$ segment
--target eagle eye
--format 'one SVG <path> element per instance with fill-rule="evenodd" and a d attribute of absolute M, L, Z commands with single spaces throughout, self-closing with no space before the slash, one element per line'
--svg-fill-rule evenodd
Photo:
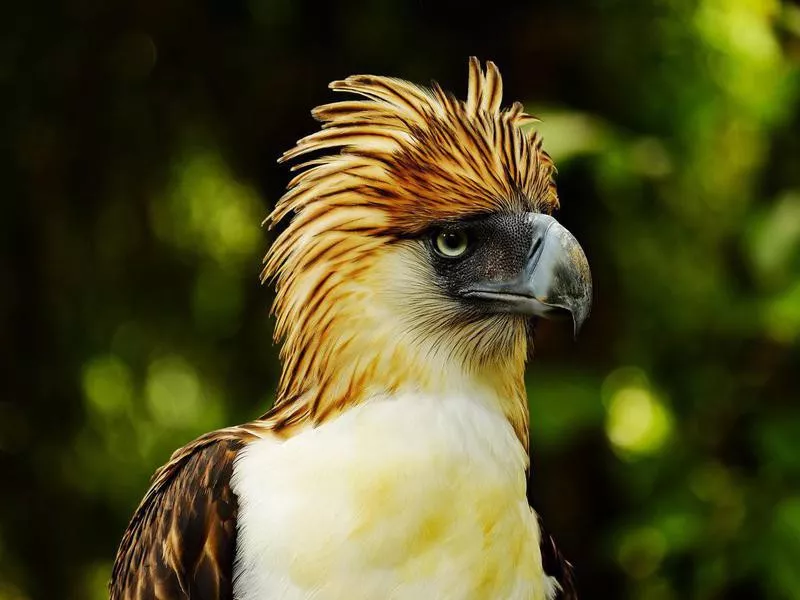
<path fill-rule="evenodd" d="M 434 248 L 438 254 L 446 258 L 457 258 L 463 256 L 467 250 L 469 245 L 469 240 L 467 235 L 464 231 L 452 230 L 443 230 L 435 234 L 433 241 Z"/>

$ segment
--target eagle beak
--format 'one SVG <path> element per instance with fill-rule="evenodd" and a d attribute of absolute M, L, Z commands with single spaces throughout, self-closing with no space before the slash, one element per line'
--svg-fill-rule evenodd
<path fill-rule="evenodd" d="M 551 216 L 531 212 L 529 217 L 532 228 L 532 241 L 525 264 L 517 277 L 512 280 L 483 282 L 465 292 L 468 297 L 491 302 L 494 308 L 501 312 L 548 318 L 556 318 L 567 313 L 571 316 L 576 336 L 589 314 L 592 300 L 592 286 L 590 270 L 586 256 L 574 236 Z"/>

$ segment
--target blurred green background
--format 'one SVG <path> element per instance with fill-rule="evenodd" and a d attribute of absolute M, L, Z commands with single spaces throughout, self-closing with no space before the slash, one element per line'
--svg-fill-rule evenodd
<path fill-rule="evenodd" d="M 559 168 L 561 219 L 582 241 L 593 267 L 596 299 L 593 315 L 576 343 L 562 327 L 543 327 L 528 380 L 533 418 L 533 500 L 575 567 L 583 598 L 700 599 L 800 599 L 800 6 L 763 0 L 597 0 L 443 5 L 420 1 L 338 2 L 227 0 L 64 0 L 60 3 L 14 2 L 2 8 L 0 44 L 0 138 L 3 211 L 0 221 L 0 360 L 3 382 L 0 406 L 0 600 L 103 599 L 116 545 L 154 470 L 179 446 L 206 430 L 255 418 L 271 403 L 278 367 L 268 309 L 273 295 L 256 278 L 271 236 L 258 227 L 289 178 L 274 162 L 281 152 L 315 127 L 308 110 L 332 99 L 327 82 L 354 73 L 390 74 L 425 83 L 433 79 L 464 96 L 469 54 L 499 63 L 509 101 L 519 99 L 544 120 L 540 127 Z"/>

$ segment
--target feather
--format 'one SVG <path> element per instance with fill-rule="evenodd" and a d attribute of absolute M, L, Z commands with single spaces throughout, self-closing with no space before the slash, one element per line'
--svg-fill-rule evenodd
<path fill-rule="evenodd" d="M 539 520 L 541 535 L 541 542 L 540 546 L 542 555 L 542 562 L 544 571 L 558 583 L 559 591 L 555 600 L 577 600 L 578 597 L 573 572 L 573 566 L 562 554 L 557 546 L 553 537 L 547 532 L 542 523 L 541 518 Z"/>
<path fill-rule="evenodd" d="M 236 539 L 237 500 L 230 487 L 234 456 L 247 442 L 255 438 L 259 423 L 249 427 L 231 428 L 209 433 L 175 452 L 168 463 L 154 474 L 151 486 L 129 523 L 118 550 L 113 569 L 110 591 L 110 600 L 149 600 L 155 598 L 178 600 L 201 598 L 209 600 L 232 600 L 232 573 Z"/>

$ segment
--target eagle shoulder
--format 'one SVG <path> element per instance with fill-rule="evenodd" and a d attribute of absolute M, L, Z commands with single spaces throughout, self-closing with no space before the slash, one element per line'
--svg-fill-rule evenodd
<path fill-rule="evenodd" d="M 168 462 L 154 474 L 150 488 L 131 519 L 118 549 L 109 586 L 111 600 L 184 600 L 199 598 L 206 600 L 232 600 L 232 573 L 236 545 L 238 501 L 230 486 L 234 460 L 240 449 L 256 436 L 245 428 L 235 427 L 208 433 L 176 451 Z"/>

